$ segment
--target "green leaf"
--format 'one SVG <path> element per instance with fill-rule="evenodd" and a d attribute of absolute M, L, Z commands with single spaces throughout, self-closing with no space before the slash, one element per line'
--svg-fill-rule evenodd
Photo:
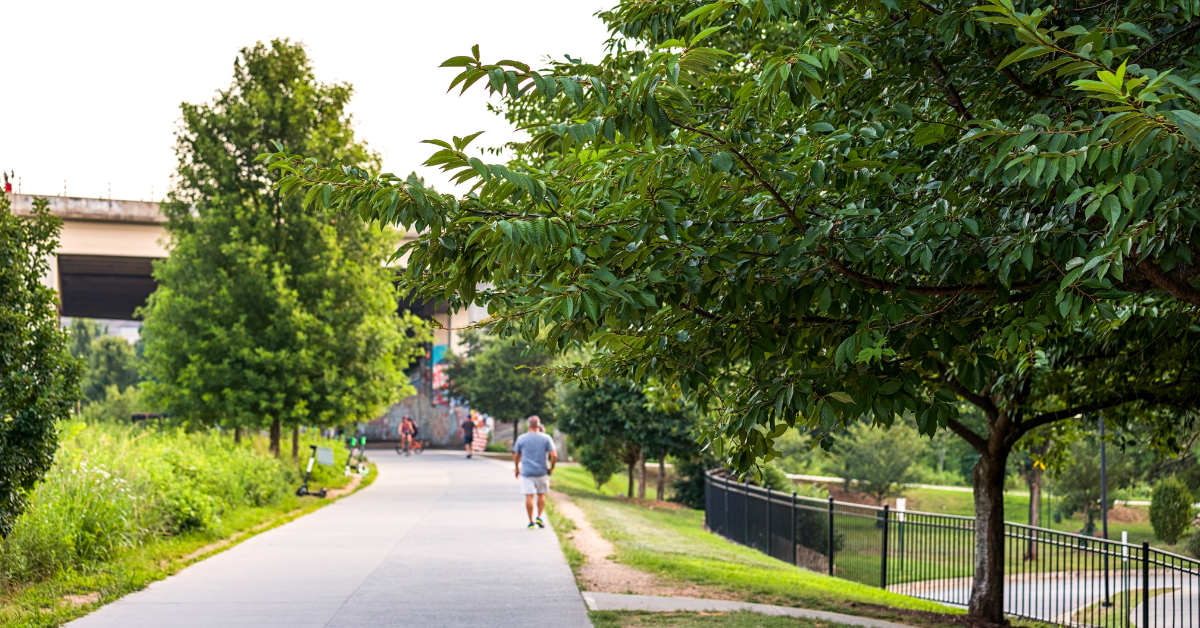
<path fill-rule="evenodd" d="M 1194 148 L 1200 149 L 1200 115 L 1188 110 L 1181 109 L 1168 112 L 1174 116 L 1177 126 Z"/>
<path fill-rule="evenodd" d="M 810 176 L 813 184 L 819 187 L 824 185 L 825 175 L 825 167 L 822 161 L 818 160 L 812 164 L 810 171 Z"/>
<path fill-rule="evenodd" d="M 733 157 L 727 152 L 723 151 L 715 154 L 709 159 L 714 168 L 723 172 L 729 172 L 733 167 Z"/>
<path fill-rule="evenodd" d="M 844 392 L 833 392 L 826 395 L 830 398 L 842 403 L 849 404 L 853 404 L 853 398 L 848 394 Z"/>

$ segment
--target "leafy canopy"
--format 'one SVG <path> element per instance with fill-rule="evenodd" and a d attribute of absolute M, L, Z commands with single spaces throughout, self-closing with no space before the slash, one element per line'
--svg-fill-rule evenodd
<path fill-rule="evenodd" d="M 500 339 L 468 331 L 464 338 L 468 348 L 466 356 L 450 355 L 448 373 L 451 383 L 450 394 L 467 400 L 471 407 L 503 421 L 516 422 L 535 414 L 547 421 L 553 421 L 553 409 L 549 396 L 554 387 L 554 378 L 532 370 L 550 365 L 551 356 L 525 342 Z"/>
<path fill-rule="evenodd" d="M 450 87 L 480 87 L 501 97 L 508 119 L 532 133 L 509 164 L 489 164 L 467 152 L 474 135 L 441 142 L 430 160 L 473 188 L 459 199 L 392 176 L 333 166 L 283 151 L 261 157 L 282 174 L 277 189 L 311 203 L 421 232 L 407 247 L 406 287 L 458 305 L 486 303 L 494 330 L 559 348 L 594 341 L 599 353 L 570 376 L 658 377 L 722 416 L 706 435 L 732 464 L 742 469 L 775 456 L 772 440 L 793 425 L 824 438 L 857 419 L 886 424 L 909 412 L 923 435 L 952 428 L 998 468 L 1023 433 L 1079 414 L 1131 403 L 1184 411 L 1196 404 L 1197 290 L 1194 243 L 1199 212 L 1192 175 L 1200 148 L 1200 71 L 1193 4 L 1142 0 L 1117 3 L 876 0 L 625 1 L 602 16 L 610 28 L 609 54 L 597 64 L 569 58 L 539 70 L 517 60 L 484 61 L 477 47 L 443 65 L 462 69 Z M 988 418 L 985 434 L 956 422 L 959 397 L 979 406 Z"/>
<path fill-rule="evenodd" d="M 57 445 L 56 422 L 67 418 L 79 397 L 80 363 L 68 353 L 69 336 L 61 328 L 57 312 L 57 296 L 53 289 L 43 284 L 42 279 L 49 271 L 48 260 L 57 247 L 61 220 L 50 215 L 46 199 L 35 199 L 32 218 L 14 216 L 8 194 L 0 193 L 0 538 L 7 537 L 16 519 L 23 509 L 26 495 L 50 468 Z"/>

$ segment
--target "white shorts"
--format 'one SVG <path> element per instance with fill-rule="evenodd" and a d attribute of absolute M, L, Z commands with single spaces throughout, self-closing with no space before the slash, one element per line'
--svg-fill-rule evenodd
<path fill-rule="evenodd" d="M 531 495 L 535 493 L 540 494 L 544 494 L 548 492 L 550 475 L 543 475 L 541 476 L 520 476 L 520 482 L 522 494 Z"/>

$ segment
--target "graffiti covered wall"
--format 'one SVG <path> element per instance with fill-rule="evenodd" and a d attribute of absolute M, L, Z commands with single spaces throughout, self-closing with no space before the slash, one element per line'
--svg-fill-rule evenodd
<path fill-rule="evenodd" d="M 430 393 L 431 388 L 428 369 L 418 369 L 410 378 L 410 382 L 418 392 L 391 406 L 383 415 L 367 424 L 366 435 L 370 441 L 399 441 L 398 429 L 404 415 L 410 415 L 417 424 L 419 438 L 439 447 L 462 447 L 463 443 L 459 427 L 468 415 L 468 407 L 456 405 L 451 400 L 451 405 L 432 405 Z"/>

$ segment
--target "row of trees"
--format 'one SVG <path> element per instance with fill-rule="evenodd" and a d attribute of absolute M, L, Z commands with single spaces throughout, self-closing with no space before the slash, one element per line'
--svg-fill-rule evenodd
<path fill-rule="evenodd" d="M 239 51 L 232 83 L 207 104 L 184 104 L 175 143 L 179 163 L 168 201 L 162 205 L 172 255 L 154 266 L 158 289 L 140 313 L 145 319 L 138 367 L 130 344 L 77 320 L 71 338 L 58 327 L 55 292 L 41 283 L 61 225 L 40 199 L 30 220 L 13 216 L 7 195 L 0 195 L 0 436 L 0 536 L 5 535 L 21 508 L 22 496 L 49 469 L 56 446 L 54 422 L 67 418 L 81 397 L 94 404 L 117 394 L 124 409 L 135 384 L 140 402 L 166 413 L 177 425 L 231 428 L 239 439 L 244 429 L 270 429 L 272 450 L 279 456 L 282 431 L 291 429 L 295 457 L 300 425 L 336 425 L 374 418 L 385 405 L 412 391 L 403 372 L 429 339 L 425 323 L 407 314 L 398 314 L 393 272 L 384 264 L 397 239 L 394 229 L 374 229 L 358 216 L 312 208 L 297 198 L 282 198 L 273 187 L 278 181 L 256 158 L 270 140 L 286 142 L 324 160 L 377 171 L 379 160 L 354 134 L 346 108 L 353 91 L 349 85 L 319 83 L 302 45 L 279 39 Z"/>
<path fill-rule="evenodd" d="M 491 165 L 466 152 L 472 136 L 445 141 L 430 160 L 474 187 L 466 197 L 443 196 L 396 178 L 322 165 L 285 151 L 269 157 L 283 191 L 425 234 L 410 247 L 405 281 L 426 295 L 488 306 L 497 334 L 517 335 L 553 351 L 587 340 L 599 348 L 590 364 L 559 372 L 569 377 L 653 378 L 679 387 L 697 407 L 718 414 L 704 435 L 728 464 L 742 471 L 776 455 L 773 440 L 792 427 L 815 433 L 828 447 L 836 431 L 857 422 L 888 425 L 907 413 L 923 435 L 949 430 L 975 449 L 976 563 L 969 611 L 977 620 L 1003 622 L 1004 481 L 1010 456 L 1086 414 L 1111 413 L 1113 422 L 1139 420 L 1158 446 L 1169 448 L 1180 425 L 1193 421 L 1200 397 L 1195 240 L 1200 211 L 1191 174 L 1200 153 L 1200 37 L 1190 4 L 1079 2 L 1075 0 L 927 0 L 623 1 L 602 16 L 610 28 L 609 54 L 597 63 L 571 59 L 537 70 L 519 61 L 485 62 L 477 47 L 445 64 L 462 69 L 451 85 L 499 94 L 505 114 L 532 137 L 512 146 L 516 160 Z M 959 420 L 959 402 L 973 404 L 983 419 L 976 429 Z"/>

